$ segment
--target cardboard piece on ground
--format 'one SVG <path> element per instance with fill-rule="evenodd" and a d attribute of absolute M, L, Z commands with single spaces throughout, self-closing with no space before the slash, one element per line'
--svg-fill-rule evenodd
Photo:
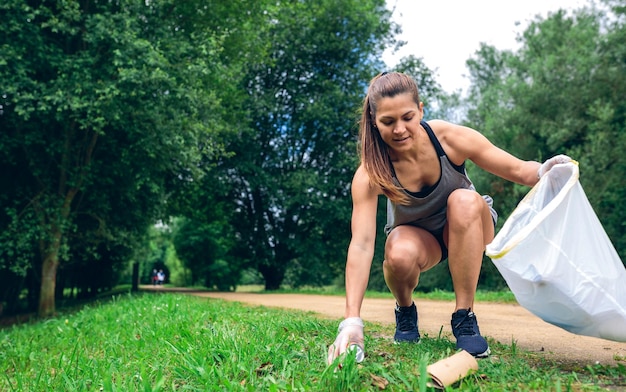
<path fill-rule="evenodd" d="M 453 384 L 470 374 L 473 371 L 478 371 L 478 362 L 473 356 L 466 351 L 463 350 L 451 356 L 428 366 L 427 371 L 433 382 L 433 386 L 440 389 L 444 389 L 445 387 Z"/>

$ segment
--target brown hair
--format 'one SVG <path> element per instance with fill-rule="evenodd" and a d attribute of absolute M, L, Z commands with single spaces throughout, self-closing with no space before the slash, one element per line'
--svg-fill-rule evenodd
<path fill-rule="evenodd" d="M 371 185 L 380 187 L 385 195 L 393 202 L 402 203 L 408 202 L 408 197 L 401 187 L 394 183 L 392 169 L 387 145 L 383 140 L 375 124 L 377 105 L 381 98 L 394 97 L 399 94 L 410 93 L 415 103 L 419 106 L 420 101 L 417 83 L 409 76 L 402 73 L 393 72 L 389 73 L 384 72 L 371 79 L 367 94 L 364 100 L 359 132 L 360 148 L 360 160 L 369 176 Z"/>

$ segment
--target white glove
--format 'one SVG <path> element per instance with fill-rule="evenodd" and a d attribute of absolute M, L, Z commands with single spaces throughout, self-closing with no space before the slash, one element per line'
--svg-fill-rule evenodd
<path fill-rule="evenodd" d="M 338 329 L 338 334 L 334 343 L 329 347 L 327 360 L 329 365 L 338 357 L 349 350 L 356 350 L 356 361 L 360 363 L 364 358 L 364 323 L 360 317 L 350 317 L 341 322 Z"/>
<path fill-rule="evenodd" d="M 546 173 L 554 166 L 557 164 L 561 164 L 570 162 L 573 160 L 569 156 L 560 154 L 548 159 L 542 164 L 538 170 L 537 176 L 540 178 Z"/>

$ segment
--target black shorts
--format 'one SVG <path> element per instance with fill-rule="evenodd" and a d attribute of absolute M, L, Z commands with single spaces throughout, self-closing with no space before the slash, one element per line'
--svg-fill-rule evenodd
<path fill-rule="evenodd" d="M 448 249 L 444 241 L 443 234 L 443 230 L 436 232 L 430 232 L 435 238 L 439 244 L 441 249 L 441 258 L 439 262 L 441 262 L 447 259 L 448 257 Z"/>
<path fill-rule="evenodd" d="M 419 227 L 425 230 L 435 237 L 440 246 L 441 250 L 441 258 L 439 262 L 448 259 L 448 249 L 444 241 L 443 236 L 443 232 L 445 225 L 446 221 L 444 220 L 440 228 L 438 227 L 428 229 L 419 225 L 408 223 L 405 225 L 410 225 L 415 227 Z M 498 217 L 497 213 L 493 207 L 493 199 L 488 195 L 481 195 L 489 207 L 492 220 L 495 229 L 497 223 Z M 388 235 L 394 227 L 387 225 L 385 228 L 385 234 Z"/>

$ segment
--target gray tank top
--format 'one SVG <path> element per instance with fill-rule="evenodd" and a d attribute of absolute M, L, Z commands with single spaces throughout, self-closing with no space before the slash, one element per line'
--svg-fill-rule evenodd
<path fill-rule="evenodd" d="M 388 200 L 387 205 L 387 223 L 384 230 L 387 235 L 397 226 L 407 224 L 423 228 L 428 231 L 437 234 L 441 233 L 447 220 L 446 210 L 448 197 L 455 189 L 465 189 L 476 190 L 467 174 L 464 163 L 459 166 L 449 161 L 447 156 L 431 128 L 426 122 L 422 120 L 421 125 L 426 131 L 439 157 L 441 170 L 440 180 L 432 186 L 419 192 L 404 191 L 410 198 L 410 204 L 406 205 L 394 203 Z M 490 208 L 494 224 L 497 220 L 497 213 L 492 207 L 493 201 L 489 195 L 483 195 Z M 393 182 L 402 188 L 394 173 Z"/>

